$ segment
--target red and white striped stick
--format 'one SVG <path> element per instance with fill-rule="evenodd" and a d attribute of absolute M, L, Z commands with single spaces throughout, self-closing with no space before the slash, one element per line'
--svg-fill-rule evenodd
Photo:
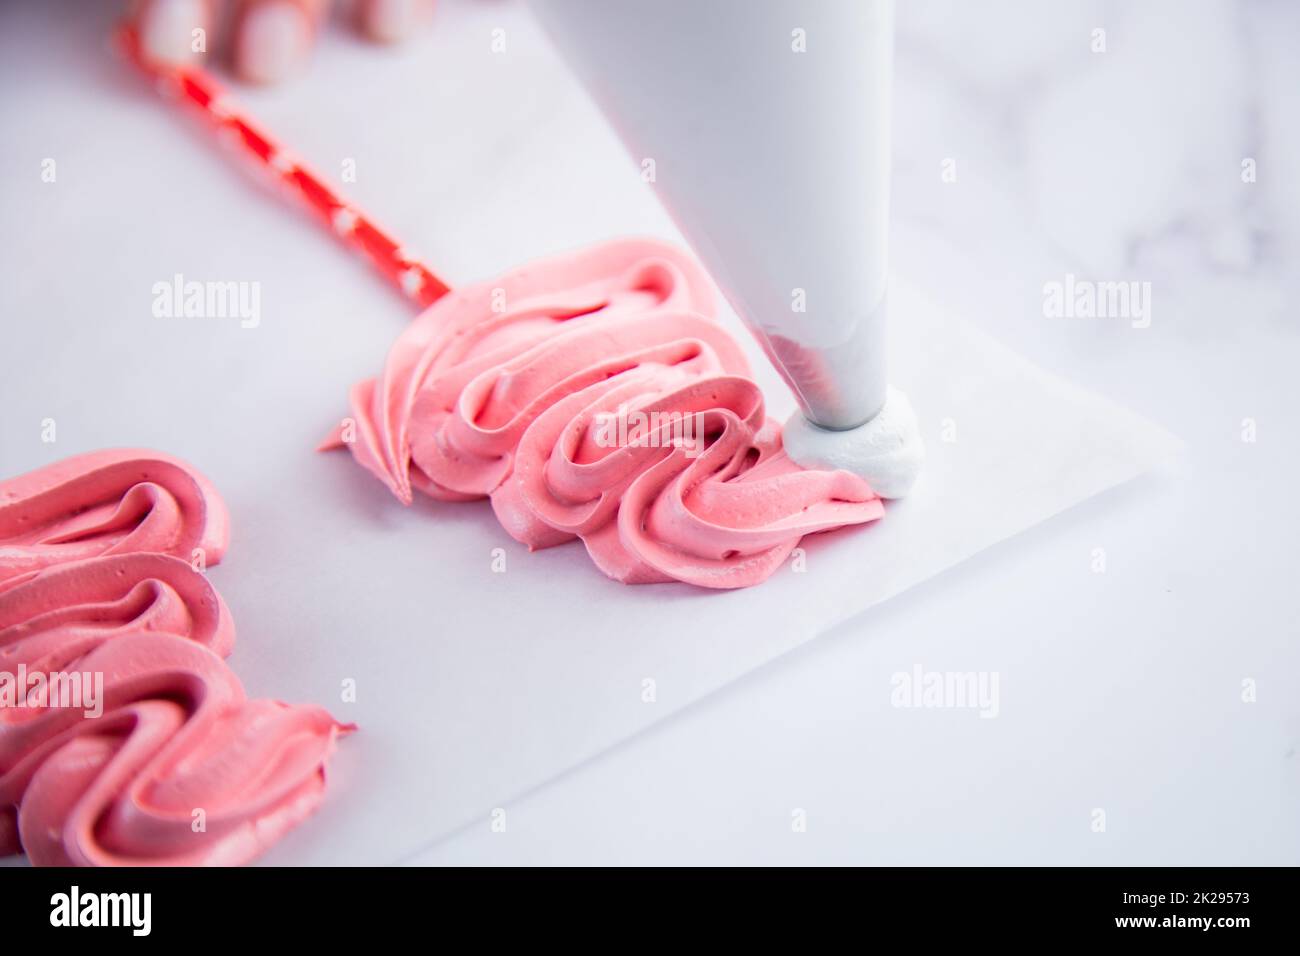
<path fill-rule="evenodd" d="M 117 43 L 130 62 L 155 79 L 160 91 L 168 98 L 196 108 L 215 129 L 287 185 L 327 227 L 351 247 L 360 251 L 380 273 L 423 309 L 449 291 L 449 287 L 352 204 L 339 197 L 318 174 L 314 174 L 237 111 L 218 83 L 199 69 L 153 61 L 143 53 L 134 27 L 123 26 L 116 32 Z"/>

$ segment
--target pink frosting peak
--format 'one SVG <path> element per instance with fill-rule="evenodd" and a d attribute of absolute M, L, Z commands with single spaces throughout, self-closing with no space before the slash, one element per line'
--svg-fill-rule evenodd
<path fill-rule="evenodd" d="M 320 708 L 249 699 L 223 659 L 233 646 L 234 627 L 225 604 L 205 576 L 184 560 L 145 546 L 186 554 L 203 547 L 208 561 L 220 559 L 226 543 L 226 508 L 206 480 L 181 462 L 152 452 L 104 452 L 76 457 L 0 485 L 0 527 L 5 531 L 0 561 L 0 854 L 24 851 L 37 865 L 146 865 L 239 864 L 253 859 L 315 809 L 323 796 L 324 768 L 339 735 L 350 730 Z M 143 489 L 145 506 L 125 504 Z"/>
<path fill-rule="evenodd" d="M 223 502 L 208 481 L 184 461 L 158 452 L 136 449 L 111 449 L 74 456 L 0 483 L 0 590 L 53 565 L 105 554 L 156 552 L 194 561 L 198 549 L 205 564 L 219 563 L 229 541 L 228 515 Z"/>
<path fill-rule="evenodd" d="M 881 502 L 864 480 L 847 472 L 806 470 L 788 459 L 740 348 L 714 320 L 715 300 L 708 279 L 692 259 L 664 242 L 634 239 L 613 241 L 521 267 L 500 277 L 449 293 L 418 317 L 394 343 L 379 378 L 361 382 L 351 390 L 352 416 L 323 447 L 346 443 L 355 459 L 408 504 L 414 488 L 440 500 L 463 501 L 488 496 L 505 530 L 532 549 L 581 538 L 601 571 L 624 583 L 680 581 L 711 588 L 746 587 L 770 577 L 804 535 L 874 520 L 884 514 Z"/>

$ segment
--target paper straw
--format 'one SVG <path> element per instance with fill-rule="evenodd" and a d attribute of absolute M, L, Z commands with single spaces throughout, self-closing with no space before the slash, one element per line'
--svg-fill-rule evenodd
<path fill-rule="evenodd" d="M 117 44 L 128 60 L 156 81 L 159 91 L 170 100 L 188 105 L 201 113 L 218 133 L 278 179 L 302 200 L 315 216 L 346 244 L 362 253 L 383 276 L 423 309 L 449 291 L 449 287 L 358 208 L 340 197 L 320 176 L 312 172 L 241 114 L 217 82 L 200 69 L 154 61 L 143 54 L 134 28 L 125 25 L 116 31 Z"/>

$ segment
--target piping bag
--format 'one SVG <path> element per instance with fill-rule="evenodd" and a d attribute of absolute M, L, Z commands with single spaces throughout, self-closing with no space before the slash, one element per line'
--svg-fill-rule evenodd
<path fill-rule="evenodd" d="M 802 0 L 657 0 L 652 4 L 631 0 L 532 0 L 532 6 L 564 57 L 601 107 L 697 255 L 794 393 L 801 410 L 786 423 L 785 449 L 803 465 L 854 470 L 886 498 L 906 495 L 918 475 L 924 453 L 915 416 L 904 394 L 887 386 L 886 344 L 893 0 L 810 3 Z"/>
<path fill-rule="evenodd" d="M 740 588 L 763 581 L 782 565 L 804 535 L 877 520 L 884 512 L 870 481 L 848 470 L 797 461 L 783 448 L 780 426 L 765 416 L 763 399 L 733 341 L 712 321 L 716 308 L 708 279 L 695 261 L 668 245 L 650 240 L 617 240 L 523 266 L 493 280 L 452 290 L 382 229 L 240 114 L 202 70 L 147 60 L 128 26 L 117 35 L 127 56 L 155 79 L 164 94 L 196 108 L 237 151 L 251 157 L 425 311 L 398 336 L 380 376 L 353 386 L 352 411 L 321 448 L 347 446 L 354 458 L 408 504 L 415 489 L 437 499 L 459 501 L 488 497 L 505 531 L 533 550 L 580 537 L 600 571 L 622 583 L 684 582 L 708 588 Z M 618 438 L 610 441 L 610 421 L 619 422 Z"/>

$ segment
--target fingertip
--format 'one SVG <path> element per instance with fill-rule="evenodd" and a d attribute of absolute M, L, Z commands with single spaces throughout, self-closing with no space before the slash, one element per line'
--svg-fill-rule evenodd
<path fill-rule="evenodd" d="M 435 4 L 434 0 L 358 0 L 357 15 L 358 26 L 362 33 L 371 39 L 383 43 L 394 43 L 405 39 L 424 26 L 431 18 Z"/>
<path fill-rule="evenodd" d="M 194 60 L 208 49 L 208 34 L 211 28 L 211 8 L 209 0 L 142 0 L 134 5 L 131 18 L 138 33 L 141 51 L 148 58 L 170 63 L 185 63 Z"/>
<path fill-rule="evenodd" d="M 314 5 L 303 0 L 249 0 L 241 6 L 235 29 L 234 67 L 243 79 L 262 84 L 277 82 L 296 72 L 306 60 L 314 39 L 316 25 Z"/>

